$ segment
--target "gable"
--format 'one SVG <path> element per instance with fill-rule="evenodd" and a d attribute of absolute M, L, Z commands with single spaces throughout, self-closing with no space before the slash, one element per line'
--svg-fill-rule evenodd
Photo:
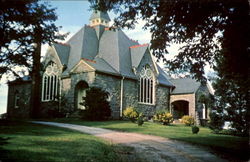
<path fill-rule="evenodd" d="M 137 69 L 138 72 L 140 72 L 145 65 L 151 66 L 150 67 L 154 74 L 156 78 L 157 78 L 157 77 L 159 73 L 157 67 L 156 68 L 155 63 L 151 55 L 151 54 L 148 49 L 147 49 L 144 54 L 144 56 L 143 56 Z"/>
<path fill-rule="evenodd" d="M 75 73 L 90 72 L 95 71 L 95 70 L 92 66 L 88 65 L 85 61 L 81 60 L 80 61 L 77 65 L 74 66 L 70 72 L 71 73 Z"/>
<path fill-rule="evenodd" d="M 43 63 L 44 67 L 46 67 L 48 63 L 53 62 L 57 64 L 58 67 L 59 65 L 59 68 L 63 68 L 61 67 L 63 66 L 59 57 L 56 51 L 53 47 L 49 46 L 46 53 L 45 60 L 44 58 Z"/>

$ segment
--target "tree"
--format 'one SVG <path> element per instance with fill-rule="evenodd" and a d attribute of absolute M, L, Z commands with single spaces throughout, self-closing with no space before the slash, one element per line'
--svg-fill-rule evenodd
<path fill-rule="evenodd" d="M 215 117 L 214 121 L 213 121 L 216 125 L 216 122 L 221 121 L 218 119 L 223 119 L 223 121 L 228 121 L 231 123 L 231 127 L 235 129 L 235 134 L 242 135 L 248 135 L 249 131 L 249 121 L 248 123 L 249 115 L 248 107 L 249 103 L 249 87 L 245 87 L 244 85 L 247 85 L 248 80 L 245 79 L 245 78 L 238 74 L 239 75 L 232 73 L 233 74 L 226 73 L 229 75 L 223 75 L 225 74 L 224 70 L 225 66 L 224 60 L 225 61 L 224 57 L 220 57 L 216 59 L 217 65 L 215 68 L 216 72 L 217 72 L 217 76 L 214 80 L 213 85 L 216 90 L 215 93 L 215 104 L 216 109 L 214 111 L 213 117 Z"/>
<path fill-rule="evenodd" d="M 16 0 L 12 1 L 0 1 L 0 39 L 1 37 L 0 46 L 1 53 L 0 56 L 0 78 L 4 74 L 10 75 L 14 76 L 14 78 L 23 76 L 24 70 L 29 71 L 29 75 L 32 77 L 32 81 L 31 116 L 34 117 L 38 116 L 39 112 L 40 102 L 40 70 L 41 48 L 41 43 L 50 43 L 55 40 L 62 37 L 56 34 L 58 31 L 58 27 L 55 26 L 54 21 L 58 18 L 55 14 L 55 9 L 50 7 L 47 3 L 43 3 L 36 0 L 21 0 L 17 1 Z"/>
<path fill-rule="evenodd" d="M 225 102 L 234 102 L 234 99 L 230 99 L 229 95 L 238 92 L 242 95 L 237 100 L 247 105 L 245 106 L 250 108 L 249 99 L 249 87 L 250 83 L 249 74 L 250 70 L 248 65 L 250 48 L 250 13 L 248 0 L 190 0 L 158 0 L 153 1 L 149 0 L 111 0 L 107 1 L 101 0 L 98 1 L 90 0 L 94 9 L 105 10 L 114 10 L 118 16 L 115 20 L 115 26 L 122 27 L 133 28 L 140 18 L 145 21 L 144 29 L 149 29 L 152 34 L 151 47 L 155 56 L 159 59 L 163 59 L 170 71 L 178 70 L 179 71 L 186 71 L 190 73 L 197 79 L 202 81 L 206 80 L 204 71 L 204 67 L 208 64 L 212 67 L 218 67 L 223 65 L 218 74 L 224 85 L 234 85 L 232 86 L 223 87 L 232 92 L 226 96 L 219 92 L 216 94 L 221 95 L 217 101 L 226 104 Z M 167 60 L 164 54 L 168 54 L 167 48 L 172 43 L 176 43 L 185 44 L 179 49 L 180 53 L 171 60 Z M 223 91 L 222 87 L 216 85 L 217 91 Z M 249 123 L 249 121 L 241 120 L 245 123 Z M 223 100 L 223 96 L 228 99 Z M 248 120 L 249 118 L 249 110 L 248 112 Z M 219 82 L 217 84 L 223 84 Z"/>
<path fill-rule="evenodd" d="M 108 119 L 109 116 L 110 118 L 111 112 L 111 111 L 109 103 L 107 100 L 109 96 L 109 93 L 105 91 L 100 88 L 96 87 L 90 87 L 86 92 L 86 97 L 83 98 L 84 102 L 82 104 L 84 105 L 86 109 L 82 114 L 85 119 L 92 120 L 104 120 Z"/>

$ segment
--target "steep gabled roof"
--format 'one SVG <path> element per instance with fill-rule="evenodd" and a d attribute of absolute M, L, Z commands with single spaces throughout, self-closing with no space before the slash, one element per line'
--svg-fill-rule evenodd
<path fill-rule="evenodd" d="M 68 68 L 70 69 L 75 65 L 78 63 L 81 58 L 94 59 L 97 54 L 98 48 L 98 41 L 95 29 L 91 27 L 85 25 L 84 27 L 79 30 L 76 34 L 72 36 L 70 40 L 67 41 L 67 44 L 69 44 L 71 48 L 70 51 L 68 64 Z"/>
<path fill-rule="evenodd" d="M 159 73 L 158 78 L 157 78 L 160 84 L 163 85 L 167 86 L 174 87 L 174 84 L 168 80 L 170 79 L 170 76 L 167 75 L 159 65 L 157 65 L 157 66 Z"/>
<path fill-rule="evenodd" d="M 171 79 L 170 81 L 174 84 L 175 88 L 172 92 L 172 94 L 190 94 L 194 93 L 198 90 L 201 85 L 201 83 L 196 81 L 195 79 L 189 78 L 180 78 L 178 79 Z"/>
<path fill-rule="evenodd" d="M 131 59 L 132 67 L 133 67 L 137 68 L 139 65 L 148 47 L 148 44 L 143 44 L 145 45 L 138 45 L 132 46 L 130 47 L 131 55 Z"/>
<path fill-rule="evenodd" d="M 67 65 L 68 63 L 69 54 L 70 50 L 70 46 L 65 44 L 58 43 L 54 43 L 53 45 L 55 49 L 62 64 L 63 65 Z"/>

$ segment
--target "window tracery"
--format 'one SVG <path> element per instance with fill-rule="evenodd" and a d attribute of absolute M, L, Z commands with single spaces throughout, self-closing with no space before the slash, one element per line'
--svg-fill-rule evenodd
<path fill-rule="evenodd" d="M 142 103 L 150 104 L 154 104 L 155 89 L 154 88 L 154 76 L 152 71 L 149 66 L 144 66 L 140 73 L 140 83 L 139 98 L 139 102 Z"/>
<path fill-rule="evenodd" d="M 52 63 L 49 63 L 43 75 L 42 82 L 42 101 L 50 101 L 57 100 L 59 95 L 59 90 L 60 86 L 59 85 L 60 81 L 59 74 L 60 71 L 57 66 L 54 62 L 50 62 Z"/>

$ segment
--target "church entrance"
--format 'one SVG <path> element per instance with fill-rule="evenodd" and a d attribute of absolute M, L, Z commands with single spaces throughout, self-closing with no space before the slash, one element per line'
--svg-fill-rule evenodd
<path fill-rule="evenodd" d="M 174 119 L 180 119 L 185 115 L 189 115 L 189 102 L 187 101 L 181 100 L 179 100 L 172 103 L 172 111 Z"/>
<path fill-rule="evenodd" d="M 83 106 L 84 101 L 84 97 L 86 97 L 86 91 L 89 87 L 87 83 L 85 81 L 81 81 L 79 82 L 78 82 L 75 88 L 75 103 L 76 109 L 79 109 L 84 110 L 85 108 L 84 104 Z"/>

